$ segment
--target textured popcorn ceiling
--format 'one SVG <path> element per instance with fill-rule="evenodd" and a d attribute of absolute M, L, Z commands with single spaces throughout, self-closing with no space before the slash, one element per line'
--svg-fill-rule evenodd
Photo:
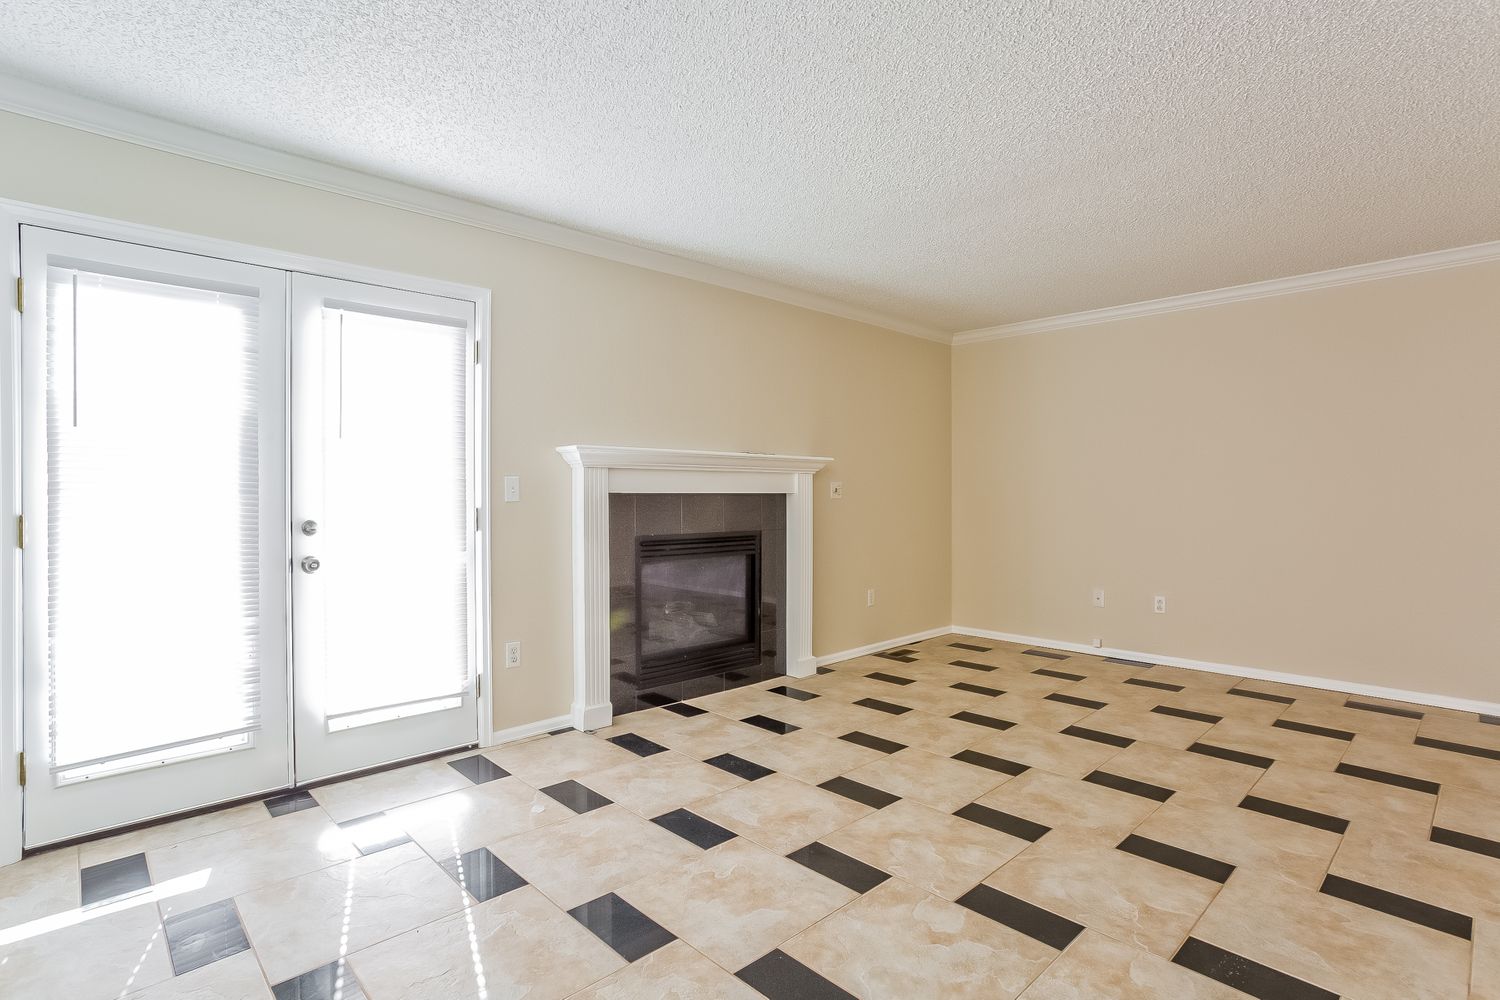
<path fill-rule="evenodd" d="M 1500 0 L 1104 0 L 1019 3 L 919 2 L 683 2 L 448 0 L 209 0 L 5 0 L 0 6 L 0 72 L 199 127 L 786 283 L 952 332 L 1500 239 Z"/>

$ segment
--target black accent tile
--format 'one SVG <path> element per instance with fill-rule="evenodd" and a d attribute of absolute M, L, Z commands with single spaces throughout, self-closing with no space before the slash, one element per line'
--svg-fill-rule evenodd
<path fill-rule="evenodd" d="M 1174 963 L 1261 1000 L 1340 1000 L 1337 994 L 1190 936 L 1173 958 Z"/>
<path fill-rule="evenodd" d="M 1437 906 L 1332 874 L 1327 874 L 1319 890 L 1325 894 L 1346 900 L 1466 940 L 1472 940 L 1472 918 Z"/>
<path fill-rule="evenodd" d="M 1493 760 L 1500 760 L 1500 750 L 1489 748 L 1435 739 L 1418 735 L 1415 739 L 1415 745 L 1448 751 Z"/>
<path fill-rule="evenodd" d="M 964 682 L 959 682 L 950 686 L 951 688 L 977 694 L 985 695 L 993 697 L 997 697 L 1007 693 L 1002 690 Z"/>
<path fill-rule="evenodd" d="M 1061 730 L 1062 734 L 1089 740 L 1103 744 L 1123 748 L 1131 746 L 1135 741 L 1129 738 L 1109 733 L 1074 725 Z"/>
<path fill-rule="evenodd" d="M 344 959 L 340 959 L 316 969 L 274 986 L 272 992 L 276 1000 L 339 1000 L 353 992 L 346 987 L 356 982 Z"/>
<path fill-rule="evenodd" d="M 1222 716 L 1183 709 L 1170 706 L 1158 705 L 1151 709 L 1152 713 L 1211 724 L 1216 724 L 1224 720 Z"/>
<path fill-rule="evenodd" d="M 705 850 L 709 849 L 735 837 L 735 833 L 683 808 L 680 808 L 654 818 L 652 822 Z"/>
<path fill-rule="evenodd" d="M 810 692 L 784 685 L 769 688 L 770 693 L 778 694 L 799 701 L 810 701 L 820 696 L 815 693 Z"/>
<path fill-rule="evenodd" d="M 1432 781 L 1341 762 L 1335 768 L 1337 773 L 1435 795 L 1439 794 L 1440 784 Z"/>
<path fill-rule="evenodd" d="M 986 647 L 974 644 L 959 642 L 953 642 L 948 644 L 950 647 L 963 649 L 971 651 L 982 652 L 987 652 L 992 651 L 992 647 Z"/>
<path fill-rule="evenodd" d="M 1223 884 L 1235 870 L 1235 866 L 1200 854 L 1147 838 L 1132 834 L 1117 845 L 1117 849 L 1150 861 Z"/>
<path fill-rule="evenodd" d="M 1272 727 L 1344 741 L 1351 741 L 1355 738 L 1356 734 L 1352 732 L 1281 719 L 1277 719 L 1272 723 Z"/>
<path fill-rule="evenodd" d="M 838 776 L 822 783 L 818 787 L 877 809 L 881 809 L 900 800 L 901 797 L 843 776 Z"/>
<path fill-rule="evenodd" d="M 134 894 L 149 888 L 152 884 L 144 853 L 137 854 L 86 867 L 81 870 L 81 902 L 84 907 Z"/>
<path fill-rule="evenodd" d="M 1084 930 L 1083 926 L 1035 905 L 981 883 L 956 900 L 957 904 L 1060 951 L 1064 949 Z"/>
<path fill-rule="evenodd" d="M 949 665 L 961 667 L 983 672 L 992 672 L 998 669 L 996 666 L 960 659 L 951 661 Z"/>
<path fill-rule="evenodd" d="M 1484 714 L 1482 713 L 1477 717 L 1481 723 L 1500 726 L 1500 716 Z"/>
<path fill-rule="evenodd" d="M 546 794 L 575 812 L 581 814 L 612 804 L 612 800 L 586 787 L 575 780 L 570 779 L 540 789 Z"/>
<path fill-rule="evenodd" d="M 307 790 L 296 790 L 271 797 L 264 800 L 264 805 L 272 817 L 277 817 L 291 813 L 317 807 L 318 803 Z"/>
<path fill-rule="evenodd" d="M 1186 689 L 1184 686 L 1165 682 L 1149 680 L 1145 678 L 1132 677 L 1124 680 L 1123 683 L 1133 685 L 1174 692 L 1179 692 Z"/>
<path fill-rule="evenodd" d="M 1023 764 L 976 751 L 971 749 L 967 749 L 953 755 L 952 759 L 1013 776 L 1020 775 L 1030 769 L 1028 765 Z"/>
<path fill-rule="evenodd" d="M 509 772 L 482 754 L 477 754 L 448 762 L 448 764 L 475 784 L 480 784 L 510 776 Z"/>
<path fill-rule="evenodd" d="M 653 690 L 639 693 L 637 697 L 641 704 L 652 707 L 665 707 L 680 703 L 680 697 L 668 694 L 660 690 Z"/>
<path fill-rule="evenodd" d="M 889 754 L 895 753 L 906 748 L 906 745 L 890 740 L 857 731 L 842 735 L 839 739 Z"/>
<path fill-rule="evenodd" d="M 855 997 L 778 949 L 773 951 L 740 970 L 737 977 L 770 1000 L 856 1000 Z"/>
<path fill-rule="evenodd" d="M 904 677 L 881 672 L 875 672 L 865 675 L 868 679 L 873 679 L 891 684 L 903 686 L 915 683 L 914 679 Z"/>
<path fill-rule="evenodd" d="M 894 715 L 901 715 L 913 710 L 909 707 L 892 703 L 873 698 L 865 698 L 852 703 L 860 706 Z"/>
<path fill-rule="evenodd" d="M 1473 835 L 1438 827 L 1432 827 L 1429 839 L 1434 843 L 1452 847 L 1495 858 L 1500 858 L 1500 841 L 1491 840 Z"/>
<path fill-rule="evenodd" d="M 249 949 L 249 945 L 232 900 L 222 900 L 168 918 L 162 923 L 175 975 L 181 975 Z"/>
<path fill-rule="evenodd" d="M 628 962 L 634 962 L 676 940 L 676 936 L 612 892 L 567 911 L 571 916 Z"/>
<path fill-rule="evenodd" d="M 744 723 L 758 727 L 779 735 L 785 735 L 799 730 L 800 727 L 770 717 L 762 714 L 756 714 L 739 720 Z"/>
<path fill-rule="evenodd" d="M 1345 701 L 1345 707 L 1368 712 L 1388 715 L 1411 719 L 1424 719 L 1424 713 L 1413 709 L 1405 709 L 1397 707 L 1359 701 L 1351 699 Z"/>
<path fill-rule="evenodd" d="M 1188 751 L 1215 758 L 1243 764 L 1263 769 L 1268 769 L 1275 763 L 1274 759 L 1233 749 L 1221 747 L 1199 742 L 1188 746 Z"/>
<path fill-rule="evenodd" d="M 1006 720 L 968 711 L 961 711 L 950 717 L 955 720 L 1003 731 L 1014 727 L 1016 723 Z"/>
<path fill-rule="evenodd" d="M 1068 654 L 1063 654 L 1052 651 L 1032 648 L 1023 651 L 1023 655 L 1027 655 L 1055 660 L 1064 660 L 1070 658 Z"/>
<path fill-rule="evenodd" d="M 1175 790 L 1102 771 L 1096 770 L 1084 777 L 1085 781 L 1160 802 L 1165 802 L 1175 794 Z"/>
<path fill-rule="evenodd" d="M 1103 658 L 1105 662 L 1136 667 L 1149 668 L 1155 665 L 1153 663 L 1125 658 L 1109 656 Z"/>
<path fill-rule="evenodd" d="M 896 652 L 882 652 L 873 654 L 878 657 L 899 662 L 906 663 L 915 662 L 916 658 L 915 656 L 903 654 Z"/>
<path fill-rule="evenodd" d="M 1346 833 L 1349 821 L 1341 818 L 1255 796 L 1246 796 L 1239 804 L 1240 808 L 1244 808 L 1252 811 L 1340 834 Z"/>
<path fill-rule="evenodd" d="M 348 836 L 362 855 L 369 855 L 410 842 L 410 836 L 383 812 L 379 812 L 338 823 L 338 827 Z"/>
<path fill-rule="evenodd" d="M 483 902 L 526 885 L 526 880 L 484 847 L 442 860 L 441 866 L 454 880 L 459 882 L 476 901 Z"/>
<path fill-rule="evenodd" d="M 681 716 L 690 718 L 707 714 L 707 711 L 699 707 L 678 702 L 661 706 L 665 710 Z"/>
<path fill-rule="evenodd" d="M 1097 710 L 1107 707 L 1108 703 L 1057 693 L 1050 693 L 1045 696 L 1045 700 Z"/>
<path fill-rule="evenodd" d="M 1035 674 L 1042 675 L 1073 681 L 1081 681 L 1087 679 L 1086 676 L 1044 668 L 1040 668 L 1031 672 Z"/>
<path fill-rule="evenodd" d="M 564 727 L 547 732 L 547 736 L 555 736 L 574 731 L 573 727 Z"/>
<path fill-rule="evenodd" d="M 954 812 L 954 816 L 970 821 L 1030 842 L 1035 842 L 1050 831 L 1050 827 L 977 803 L 971 803 Z"/>
<path fill-rule="evenodd" d="M 635 733 L 625 733 L 608 739 L 609 742 L 630 751 L 638 756 L 645 757 L 665 752 L 667 748 Z"/>
<path fill-rule="evenodd" d="M 704 761 L 708 764 L 749 781 L 758 780 L 774 773 L 774 770 L 729 753 L 724 753 Z"/>
<path fill-rule="evenodd" d="M 817 674 L 821 675 L 826 674 L 833 673 L 834 669 L 830 667 L 822 666 L 818 666 L 816 669 Z"/>
<path fill-rule="evenodd" d="M 860 894 L 867 892 L 887 880 L 890 876 L 882 871 L 820 843 L 815 842 L 787 855 L 788 858 Z"/>
<path fill-rule="evenodd" d="M 1230 688 L 1226 694 L 1286 705 L 1295 704 L 1295 699 L 1291 697 L 1252 690 L 1237 688 Z"/>

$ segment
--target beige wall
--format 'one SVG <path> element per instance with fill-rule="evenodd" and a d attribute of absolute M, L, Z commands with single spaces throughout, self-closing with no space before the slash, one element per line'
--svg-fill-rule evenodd
<path fill-rule="evenodd" d="M 493 690 L 495 727 L 503 728 L 565 713 L 571 698 L 569 475 L 554 447 L 569 442 L 829 455 L 837 460 L 816 477 L 814 650 L 829 653 L 947 624 L 950 617 L 950 349 L 941 345 L 732 291 L 372 204 L 12 115 L 0 114 L 0 197 L 487 287 L 494 291 L 493 475 L 519 474 L 523 481 L 523 502 L 493 508 L 494 636 L 523 641 L 524 667 L 497 673 Z M 708 368 L 733 376 L 729 386 L 702 383 L 698 375 Z M 827 482 L 844 481 L 845 499 L 828 500 Z M 864 606 L 867 587 L 878 589 L 877 607 Z"/>
<path fill-rule="evenodd" d="M 1083 643 L 1100 636 L 1106 646 L 1500 702 L 1500 360 L 1500 264 L 1490 263 L 957 348 L 953 351 L 955 621 L 962 625 Z M 1149 610 L 1155 593 L 1169 597 L 1165 616 Z M 1107 588 L 1106 608 L 1091 607 L 1094 586 Z"/>

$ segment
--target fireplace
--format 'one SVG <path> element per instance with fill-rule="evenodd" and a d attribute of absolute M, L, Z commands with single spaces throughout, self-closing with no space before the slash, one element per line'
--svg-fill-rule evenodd
<path fill-rule="evenodd" d="M 646 535 L 636 538 L 636 658 L 639 686 L 645 689 L 761 662 L 760 634 L 761 536 L 760 531 L 667 535 Z"/>

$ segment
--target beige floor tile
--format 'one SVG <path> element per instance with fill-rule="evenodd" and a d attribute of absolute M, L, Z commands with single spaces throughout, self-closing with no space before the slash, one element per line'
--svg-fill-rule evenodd
<path fill-rule="evenodd" d="M 1281 803 L 1307 809 L 1359 823 L 1369 823 L 1401 831 L 1412 838 L 1425 839 L 1430 828 L 1435 804 L 1434 795 L 1329 771 L 1317 770 L 1279 762 L 1264 773 L 1248 794 Z"/>
<path fill-rule="evenodd" d="M 1343 759 L 1345 763 L 1427 780 L 1445 785 L 1457 785 L 1491 793 L 1500 788 L 1500 761 L 1425 746 L 1405 746 L 1384 741 L 1377 738 L 1361 735 L 1353 741 Z"/>
<path fill-rule="evenodd" d="M 1023 724 L 1011 729 L 993 734 L 972 746 L 977 751 L 1045 770 L 1065 777 L 1080 778 L 1103 766 L 1107 761 L 1120 752 L 1120 748 Z"/>
<path fill-rule="evenodd" d="M 886 756 L 881 752 L 809 729 L 803 729 L 787 735 L 757 743 L 738 751 L 736 755 L 809 784 L 818 784 Z"/>
<path fill-rule="evenodd" d="M 980 804 L 1054 828 L 1077 827 L 1117 830 L 1121 838 L 1157 810 L 1161 803 L 1144 797 L 1076 779 L 1061 777 L 1039 769 L 1032 769 L 997 788 L 979 800 Z"/>
<path fill-rule="evenodd" d="M 573 779 L 628 762 L 634 754 L 603 739 L 574 730 L 565 733 L 508 747 L 486 751 L 486 757 L 537 789 L 569 779 Z"/>
<path fill-rule="evenodd" d="M 676 940 L 575 995 L 571 1000 L 760 1000 L 760 994 L 715 964 L 681 940 Z"/>
<path fill-rule="evenodd" d="M 1473 917 L 1484 917 L 1500 920 L 1500 859 L 1403 835 L 1373 824 L 1354 824 L 1345 835 L 1329 869 L 1330 873 Z"/>
<path fill-rule="evenodd" d="M 526 886 L 353 954 L 349 964 L 370 1000 L 479 1000 L 506 997 L 548 1000 L 565 997 L 625 966 L 624 960 L 576 921 L 551 903 L 534 887 Z"/>
<path fill-rule="evenodd" d="M 1420 723 L 1416 720 L 1346 708 L 1341 701 L 1334 703 L 1317 700 L 1306 700 L 1289 706 L 1279 719 L 1283 721 L 1306 724 L 1357 734 L 1363 733 L 1400 743 L 1411 744 L 1416 734 Z"/>
<path fill-rule="evenodd" d="M 147 896 L 84 910 L 71 910 L 0 930 L 0 997 L 22 1000 L 108 1000 L 171 978 L 173 971 L 157 911 Z"/>
<path fill-rule="evenodd" d="M 987 712 L 986 706 L 994 704 L 994 696 L 966 691 L 945 685 L 926 682 L 919 682 L 907 686 L 886 685 L 890 689 L 882 695 L 876 695 L 879 699 L 922 711 L 928 714 L 943 717 L 962 711 Z"/>
<path fill-rule="evenodd" d="M 1123 677 L 1115 678 L 1093 678 L 1071 685 L 1059 693 L 1106 703 L 1110 707 L 1149 709 L 1161 703 L 1169 696 L 1170 692 L 1155 688 L 1126 684 Z"/>
<path fill-rule="evenodd" d="M 79 851 L 76 847 L 63 847 L 0 867 L 0 932 L 29 921 L 71 911 L 81 904 Z"/>
<path fill-rule="evenodd" d="M 1495 791 L 1495 795 L 1460 786 L 1443 786 L 1439 794 L 1432 826 L 1468 834 L 1500 842 L 1500 786 Z"/>
<path fill-rule="evenodd" d="M 958 761 L 913 747 L 890 755 L 881 755 L 879 759 L 848 773 L 850 778 L 945 812 L 952 812 L 973 801 L 1009 779 L 1008 775 Z"/>
<path fill-rule="evenodd" d="M 877 660 L 866 669 L 842 671 L 798 682 L 802 688 L 818 694 L 821 699 L 848 704 L 863 698 L 878 697 L 892 689 L 892 685 L 866 676 L 870 672 L 888 673 L 899 676 L 911 676 L 901 672 L 906 665 L 892 661 Z"/>
<path fill-rule="evenodd" d="M 899 716 L 884 716 L 867 722 L 860 727 L 860 731 L 944 756 L 949 756 L 969 747 L 992 734 L 995 730 L 968 722 L 916 711 Z"/>
<path fill-rule="evenodd" d="M 139 991 L 130 993 L 127 1000 L 275 1000 L 254 952 L 244 951 Z M 364 1000 L 354 986 L 353 991 L 347 990 L 341 1000 Z"/>
<path fill-rule="evenodd" d="M 1500 922 L 1489 920 L 1477 920 L 1474 929 L 1472 963 L 1469 1000 L 1500 1000 Z"/>
<path fill-rule="evenodd" d="M 741 779 L 721 769 L 672 751 L 639 758 L 585 777 L 587 786 L 615 802 L 646 818 L 652 818 L 690 803 L 744 783 Z M 789 739 L 802 734 L 798 732 L 782 739 Z M 754 751 L 757 745 L 752 745 L 747 751 Z"/>
<path fill-rule="evenodd" d="M 337 823 L 426 799 L 450 791 L 471 786 L 471 782 L 444 761 L 434 760 L 311 789 L 311 794 Z"/>
<path fill-rule="evenodd" d="M 1288 706 L 1282 703 L 1270 702 L 1200 687 L 1188 687 L 1183 692 L 1170 693 L 1164 692 L 1160 704 L 1199 713 L 1217 715 L 1225 719 L 1254 722 L 1267 726 L 1282 714 Z"/>
<path fill-rule="evenodd" d="M 1202 735 L 1200 742 L 1210 745 L 1240 751 L 1319 770 L 1332 771 L 1351 745 L 1343 741 L 1273 727 L 1267 721 L 1226 718 Z"/>
<path fill-rule="evenodd" d="M 1463 721 L 1477 721 L 1477 715 L 1473 712 L 1450 709 L 1411 702 L 1360 695 L 1347 696 L 1358 702 L 1383 706 L 1422 713 L 1424 717 L 1436 717 L 1440 716 Z"/>
<path fill-rule="evenodd" d="M 1184 749 L 1196 742 L 1212 728 L 1211 724 L 1153 712 L 1148 708 L 1137 705 L 1112 705 L 1092 714 L 1078 724 L 1086 727 L 1137 740 L 1177 749 Z"/>
<path fill-rule="evenodd" d="M 1326 705 L 1341 706 L 1350 696 L 1346 693 L 1299 685 L 1255 679 L 1242 679 L 1231 685 L 1236 689 L 1254 691 L 1292 698 L 1298 705 Z"/>
<path fill-rule="evenodd" d="M 682 720 L 680 725 L 650 737 L 653 741 L 694 759 L 703 760 L 726 753 L 737 753 L 740 749 L 770 738 L 774 735 L 764 729 L 710 713 Z M 780 718 L 789 722 L 788 713 L 783 712 Z M 820 699 L 806 704 L 817 704 L 824 699 Z M 801 705 L 793 704 L 791 709 L 798 709 Z"/>
<path fill-rule="evenodd" d="M 1236 871 L 1192 932 L 1194 937 L 1336 993 L 1361 1000 L 1451 1000 L 1465 996 L 1470 968 L 1470 943 L 1447 934 L 1282 880 L 1247 869 Z"/>
<path fill-rule="evenodd" d="M 795 699 L 772 693 L 761 686 L 755 685 L 735 688 L 691 699 L 688 703 L 721 716 L 737 720 L 762 713 L 777 719 L 784 708 L 796 703 Z"/>
<path fill-rule="evenodd" d="M 1142 670 L 1134 675 L 1141 679 L 1179 685 L 1191 691 L 1206 692 L 1225 692 L 1243 680 L 1235 676 L 1195 669 L 1157 664 L 1148 670 Z M 1170 693 L 1163 691 L 1164 696 Z"/>
<path fill-rule="evenodd" d="M 1017 723 L 1026 723 L 1055 732 L 1093 714 L 1095 709 L 1047 700 L 1044 696 L 1030 695 L 1010 692 L 991 701 L 987 707 L 975 710 L 983 714 Z"/>
<path fill-rule="evenodd" d="M 824 844 L 944 898 L 955 899 L 1026 848 L 1029 842 L 905 799 L 891 805 L 839 831 L 822 838 Z"/>
<path fill-rule="evenodd" d="M 1003 690 L 1008 695 L 1031 698 L 1042 698 L 1047 694 L 1055 692 L 1068 693 L 1078 683 L 1046 675 L 1039 675 L 1032 672 L 1033 666 L 1029 664 L 1021 667 L 1002 666 L 994 672 L 973 674 L 968 681 L 985 687 Z"/>
<path fill-rule="evenodd" d="M 348 954 L 456 911 L 467 903 L 461 887 L 415 844 L 408 843 L 235 897 L 242 923 L 270 981 L 276 984 L 317 968 Z"/>
<path fill-rule="evenodd" d="M 1429 715 L 1420 721 L 1418 732 L 1421 737 L 1496 751 L 1500 751 L 1500 726 L 1472 720 L 1459 719 L 1444 715 Z"/>
<path fill-rule="evenodd" d="M 168 916 L 318 870 L 351 859 L 358 854 L 348 837 L 320 810 L 311 809 L 208 835 L 147 852 L 147 861 L 155 886 L 179 880 L 183 890 L 160 898 L 161 914 Z"/>
<path fill-rule="evenodd" d="M 569 809 L 514 776 L 460 790 L 390 811 L 387 815 L 435 858 L 445 858 L 481 847 L 508 836 L 561 822 L 574 815 Z"/>
<path fill-rule="evenodd" d="M 1135 834 L 1241 867 L 1249 867 L 1282 877 L 1317 890 L 1342 839 L 1336 833 L 1193 796 L 1174 796 L 1134 830 Z"/>
<path fill-rule="evenodd" d="M 690 861 L 700 850 L 682 838 L 616 804 L 582 814 L 551 827 L 520 834 L 490 845 L 490 851 L 566 911 L 633 881 Z"/>
<path fill-rule="evenodd" d="M 1158 1000 L 1244 1000 L 1245 994 L 1140 949 L 1121 943 L 1092 930 L 1085 930 L 1069 947 L 1021 996 L 1021 1000 Z"/>
<path fill-rule="evenodd" d="M 872 812 L 870 807 L 831 792 L 776 773 L 696 803 L 692 809 L 695 813 L 754 841 L 758 844 L 779 854 L 785 854 L 818 840 Z"/>
<path fill-rule="evenodd" d="M 830 736 L 837 737 L 853 731 L 868 731 L 865 727 L 878 724 L 883 714 L 864 707 L 826 697 L 821 697 L 813 701 L 799 703 L 779 716 L 783 721 Z M 755 730 L 763 735 L 770 735 L 761 730 Z"/>
<path fill-rule="evenodd" d="M 1014 998 L 1058 953 L 1052 948 L 977 913 L 892 878 L 787 943 L 781 950 L 858 997 L 910 998 L 931 995 L 939 983 L 943 998 Z"/>
<path fill-rule="evenodd" d="M 1236 805 L 1265 772 L 1256 767 L 1162 746 L 1147 742 L 1137 742 L 1110 759 L 1104 769 L 1110 773 L 1174 790 L 1180 795 L 1191 795 Z"/>
<path fill-rule="evenodd" d="M 261 802 L 254 802 L 155 825 L 139 830 L 82 844 L 78 848 L 80 866 L 85 867 L 163 847 L 198 837 L 244 826 L 267 819 L 271 816 Z"/>
<path fill-rule="evenodd" d="M 856 897 L 854 891 L 743 839 L 733 839 L 705 852 L 689 863 L 621 888 L 617 894 L 725 969 L 739 970 Z"/>
<path fill-rule="evenodd" d="M 985 880 L 986 884 L 1112 937 L 1170 959 L 1219 890 L 1220 884 L 1115 849 L 1116 837 L 1085 829 L 1063 829 L 1052 831 Z"/>
<path fill-rule="evenodd" d="M 606 739 L 625 733 L 634 733 L 649 739 L 656 733 L 666 732 L 678 726 L 685 721 L 683 716 L 667 711 L 662 708 L 653 708 L 614 717 L 610 726 L 597 731 L 594 735 L 598 738 Z"/>

